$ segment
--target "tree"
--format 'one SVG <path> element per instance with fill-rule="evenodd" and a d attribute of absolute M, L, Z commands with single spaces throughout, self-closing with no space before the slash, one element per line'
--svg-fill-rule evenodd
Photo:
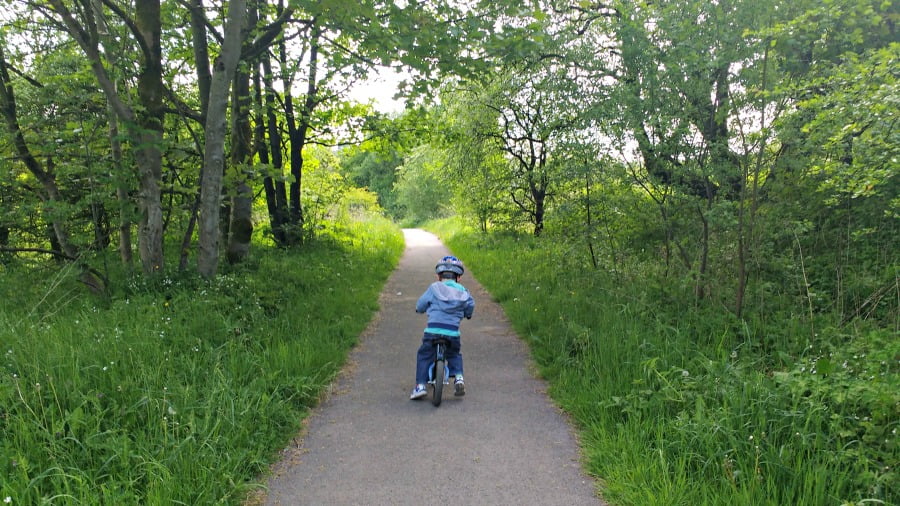
<path fill-rule="evenodd" d="M 554 151 L 566 131 L 574 127 L 576 109 L 568 107 L 571 97 L 564 70 L 553 66 L 542 67 L 536 62 L 525 61 L 518 69 L 508 70 L 488 85 L 472 94 L 467 106 L 475 111 L 475 121 L 470 123 L 472 136 L 481 141 L 489 140 L 506 158 L 508 191 L 511 199 L 532 225 L 534 236 L 540 236 L 543 230 L 546 210 L 559 174 L 559 165 L 552 161 Z"/>
<path fill-rule="evenodd" d="M 405 218 L 414 223 L 418 223 L 443 216 L 447 211 L 453 191 L 454 182 L 447 179 L 445 171 L 443 153 L 436 147 L 425 144 L 414 149 L 403 165 L 397 169 L 400 173 L 395 188 L 398 204 L 403 210 Z"/>
<path fill-rule="evenodd" d="M 367 188 L 378 196 L 378 203 L 392 216 L 400 218 L 396 204 L 396 197 L 393 192 L 393 188 L 396 181 L 396 169 L 403 161 L 396 152 L 382 153 L 369 142 L 360 147 L 349 148 L 341 152 L 342 159 L 341 164 L 344 171 L 355 186 L 362 188 Z"/>
<path fill-rule="evenodd" d="M 807 290 L 808 307 L 812 310 L 836 309 L 844 314 L 844 322 L 867 317 L 892 318 L 886 295 L 896 287 L 896 273 L 885 265 L 896 264 L 898 209 L 897 117 L 897 27 L 898 12 L 895 4 L 866 0 L 856 1 L 844 0 L 827 5 L 806 1 L 795 6 L 796 14 L 780 21 L 762 34 L 771 40 L 773 57 L 785 78 L 777 81 L 772 94 L 786 100 L 792 107 L 774 124 L 776 156 L 764 188 L 766 197 L 780 202 L 772 217 L 780 226 L 769 234 L 775 248 L 802 248 L 808 257 L 803 282 Z"/>
<path fill-rule="evenodd" d="M 440 142 L 445 152 L 447 171 L 453 175 L 457 207 L 460 212 L 474 215 L 480 229 L 486 233 L 489 224 L 507 220 L 512 211 L 503 201 L 508 201 L 508 160 L 491 136 L 478 134 L 498 129 L 496 115 L 491 111 L 478 109 L 465 91 L 457 92 L 444 92 L 442 107 L 435 122 L 438 135 L 436 142 Z"/>
<path fill-rule="evenodd" d="M 104 34 L 98 30 L 99 20 L 104 20 L 107 13 L 96 10 L 94 3 L 84 4 L 74 11 L 62 0 L 30 3 L 31 8 L 43 14 L 48 20 L 63 28 L 78 44 L 91 66 L 92 70 L 112 109 L 129 131 L 133 141 L 139 186 L 138 198 L 140 213 L 139 250 L 144 272 L 151 275 L 164 269 L 163 242 L 163 218 L 160 186 L 162 167 L 161 145 L 163 134 L 163 100 L 160 4 L 158 0 L 136 0 L 134 19 L 114 4 L 109 5 L 110 9 L 127 28 L 139 50 L 140 68 L 137 78 L 137 104 L 132 105 L 127 97 L 129 91 L 119 89 L 109 73 L 101 47 Z"/>
<path fill-rule="evenodd" d="M 246 3 L 242 0 L 231 0 L 229 7 L 229 15 L 221 54 L 214 65 L 209 98 L 209 110 L 206 117 L 206 137 L 202 178 L 203 184 L 201 188 L 200 253 L 198 259 L 198 270 L 201 275 L 211 277 L 216 273 L 218 265 L 219 224 L 220 200 L 225 156 L 224 143 L 226 132 L 226 110 L 228 103 L 228 93 L 241 53 L 241 34 L 246 15 Z"/>
<path fill-rule="evenodd" d="M 759 122 L 774 104 L 762 101 L 752 102 L 744 98 L 748 90 L 758 91 L 764 76 L 765 55 L 759 41 L 745 38 L 744 32 L 757 29 L 769 10 L 764 5 L 739 2 L 663 2 L 650 5 L 623 5 L 618 9 L 619 17 L 609 24 L 620 48 L 615 62 L 616 80 L 611 103 L 620 105 L 614 113 L 619 124 L 609 131 L 624 145 L 633 142 L 643 164 L 633 175 L 658 205 L 666 240 L 666 258 L 677 258 L 694 277 L 694 293 L 700 299 L 708 293 L 711 263 L 722 260 L 710 256 L 716 251 L 723 251 L 727 244 L 731 223 L 743 203 L 747 181 L 746 167 L 751 143 L 744 143 L 745 151 L 736 150 L 737 140 L 760 127 Z M 746 254 L 745 241 L 738 249 Z"/>

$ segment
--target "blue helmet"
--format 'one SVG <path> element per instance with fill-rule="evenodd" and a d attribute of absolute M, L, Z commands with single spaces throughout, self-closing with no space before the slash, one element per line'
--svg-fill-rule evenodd
<path fill-rule="evenodd" d="M 444 272 L 451 272 L 459 276 L 463 275 L 464 271 L 464 267 L 462 262 L 454 256 L 445 256 L 439 260 L 435 268 L 435 272 L 439 275 Z"/>

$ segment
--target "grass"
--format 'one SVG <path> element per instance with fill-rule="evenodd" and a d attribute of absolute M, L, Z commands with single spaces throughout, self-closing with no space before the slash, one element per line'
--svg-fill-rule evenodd
<path fill-rule="evenodd" d="M 900 341 L 891 329 L 830 327 L 817 321 L 818 339 L 809 344 L 807 326 L 770 316 L 766 322 L 735 322 L 728 312 L 684 303 L 659 288 L 647 274 L 591 270 L 560 242 L 513 235 L 482 235 L 460 227 L 457 221 L 429 223 L 501 305 L 521 337 L 526 340 L 555 401 L 578 422 L 586 470 L 603 481 L 603 496 L 614 505 L 835 505 L 900 503 L 898 427 L 900 420 Z"/>
<path fill-rule="evenodd" d="M 347 354 L 377 308 L 377 294 L 402 253 L 402 236 L 396 227 L 382 220 L 347 228 L 345 238 L 319 240 L 294 253 L 258 248 L 252 263 L 207 282 L 188 275 L 170 276 L 151 282 L 132 279 L 108 299 L 93 299 L 64 275 L 45 282 L 41 271 L 20 269 L 5 272 L 0 323 L 0 499 L 12 504 L 71 503 L 94 504 L 239 504 L 265 474 L 280 448 L 296 434 L 301 422 L 345 360 Z"/>

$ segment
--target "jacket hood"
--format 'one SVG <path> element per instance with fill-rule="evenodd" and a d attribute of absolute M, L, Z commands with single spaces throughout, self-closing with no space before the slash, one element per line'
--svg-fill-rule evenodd
<path fill-rule="evenodd" d="M 465 288 L 460 284 L 450 281 L 452 282 L 438 282 L 434 283 L 434 293 L 437 299 L 445 302 L 458 301 L 466 301 L 469 296 Z"/>

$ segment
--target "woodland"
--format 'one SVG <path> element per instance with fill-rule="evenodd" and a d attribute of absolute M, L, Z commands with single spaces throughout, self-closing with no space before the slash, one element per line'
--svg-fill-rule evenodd
<path fill-rule="evenodd" d="M 377 305 L 377 293 L 402 252 L 401 226 L 421 226 L 437 232 L 499 301 L 530 348 L 556 402 L 571 416 L 581 435 L 585 471 L 601 480 L 599 494 L 612 504 L 900 504 L 900 256 L 900 38 L 900 8 L 891 0 L 421 0 L 3 0 L 0 24 L 0 499 L 13 504 L 242 503 L 328 383 Z M 350 97 L 383 73 L 399 73 L 405 110 L 388 113 Z"/>

